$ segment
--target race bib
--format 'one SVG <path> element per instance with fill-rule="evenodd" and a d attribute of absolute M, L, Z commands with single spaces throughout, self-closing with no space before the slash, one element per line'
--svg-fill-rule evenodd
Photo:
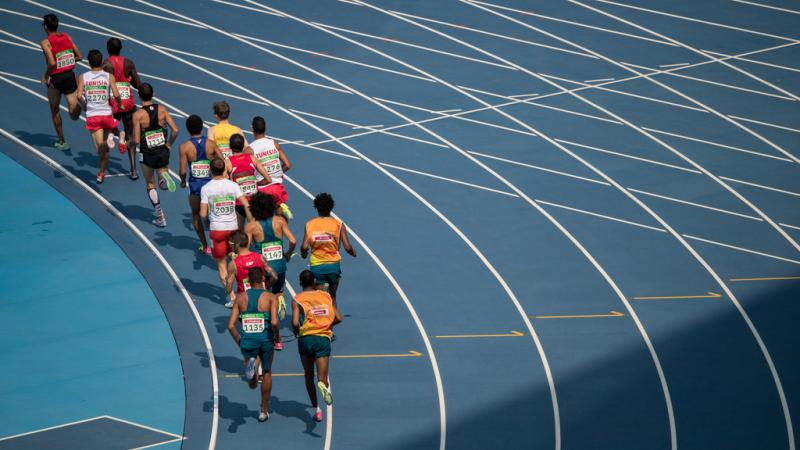
<path fill-rule="evenodd" d="M 163 128 L 156 130 L 148 131 L 144 133 L 145 140 L 148 148 L 153 148 L 164 145 L 166 141 Z"/>
<path fill-rule="evenodd" d="M 317 316 L 315 317 L 324 316 L 328 316 L 329 314 L 329 310 L 327 306 L 312 306 L 310 309 L 310 315 Z"/>
<path fill-rule="evenodd" d="M 223 196 L 219 196 L 213 197 L 212 202 L 212 207 L 214 212 L 216 216 L 224 216 L 234 214 L 235 210 L 235 200 L 233 195 L 227 195 Z"/>
<path fill-rule="evenodd" d="M 262 314 L 242 314 L 241 316 L 242 328 L 243 332 L 249 334 L 258 333 L 262 333 L 265 329 L 265 320 Z"/>
<path fill-rule="evenodd" d="M 333 238 L 330 234 L 326 233 L 316 233 L 312 234 L 312 240 L 315 242 L 332 242 Z"/>
<path fill-rule="evenodd" d="M 121 100 L 127 100 L 131 98 L 131 89 L 129 83 L 125 82 L 117 82 L 116 85 L 120 95 Z"/>
<path fill-rule="evenodd" d="M 210 178 L 210 160 L 198 160 L 190 164 L 190 173 L 193 178 L 200 178 L 205 179 Z"/>
<path fill-rule="evenodd" d="M 268 152 L 264 152 L 257 157 L 258 161 L 260 162 L 267 172 L 272 173 L 282 169 L 282 168 L 278 152 L 272 153 Z"/>
<path fill-rule="evenodd" d="M 224 159 L 227 160 L 233 153 L 230 149 L 229 144 L 218 144 L 218 147 L 222 154 Z"/>
<path fill-rule="evenodd" d="M 87 102 L 92 103 L 96 103 L 103 104 L 108 102 L 108 89 L 107 85 L 97 85 L 93 86 L 86 86 L 86 96 Z"/>
<path fill-rule="evenodd" d="M 242 281 L 243 287 L 245 291 L 247 291 L 251 289 L 251 284 L 250 286 L 249 278 L 244 278 Z"/>
<path fill-rule="evenodd" d="M 269 261 L 274 261 L 279 260 L 283 258 L 283 254 L 282 241 L 274 241 L 270 242 L 266 242 L 261 244 L 261 250 L 262 256 L 266 258 L 268 262 Z"/>
<path fill-rule="evenodd" d="M 253 195 L 257 190 L 257 184 L 255 175 L 240 177 L 235 180 L 240 187 L 244 195 L 249 197 Z"/>
<path fill-rule="evenodd" d="M 71 67 L 75 65 L 75 59 L 74 54 L 72 49 L 68 49 L 57 53 L 55 56 L 56 62 L 56 68 L 61 69 L 67 67 Z"/>

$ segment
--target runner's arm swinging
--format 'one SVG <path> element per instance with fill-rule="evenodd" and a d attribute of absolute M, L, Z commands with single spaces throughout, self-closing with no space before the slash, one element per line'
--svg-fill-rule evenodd
<path fill-rule="evenodd" d="M 258 173 L 262 175 L 263 179 L 261 182 L 261 185 L 266 185 L 271 184 L 272 180 L 268 173 L 264 168 L 262 164 L 256 159 L 254 155 L 250 154 L 251 161 L 254 167 Z"/>
<path fill-rule="evenodd" d="M 242 205 L 245 211 L 245 215 L 247 219 L 248 222 L 254 222 L 255 219 L 253 217 L 250 210 L 249 202 L 246 196 L 242 195 L 238 199 Z"/>
<path fill-rule="evenodd" d="M 188 158 L 187 154 L 189 147 L 193 145 L 189 141 L 182 143 L 179 147 L 179 159 L 180 157 L 179 170 L 180 182 L 181 188 L 187 188 L 187 174 L 186 167 L 188 163 Z"/>
<path fill-rule="evenodd" d="M 225 281 L 225 286 L 226 292 L 230 292 L 233 290 L 233 286 L 235 281 L 237 268 L 235 262 L 231 261 L 228 265 L 227 272 L 227 277 Z"/>
<path fill-rule="evenodd" d="M 300 325 L 299 321 L 300 315 L 299 306 L 297 302 L 293 300 L 292 305 L 292 325 L 293 333 L 295 337 L 299 335 L 299 329 Z"/>
<path fill-rule="evenodd" d="M 292 167 L 291 163 L 290 162 L 286 156 L 279 143 L 275 141 L 275 146 L 279 153 L 279 157 L 281 162 L 282 170 L 285 173 L 289 171 Z"/>
<path fill-rule="evenodd" d="M 167 144 L 168 149 L 172 150 L 171 149 L 174 143 L 177 139 L 179 133 L 179 129 L 175 123 L 172 117 L 166 109 L 167 108 L 160 108 L 164 113 L 164 119 L 166 123 L 170 128 L 170 133 Z"/>
<path fill-rule="evenodd" d="M 228 329 L 230 333 L 237 345 L 238 345 L 240 341 L 240 336 L 236 324 L 239 318 L 238 297 L 234 303 L 233 301 L 233 307 L 231 308 L 231 312 L 228 323 Z"/>
<path fill-rule="evenodd" d="M 138 90 L 141 83 L 138 72 L 135 65 L 133 61 L 125 57 L 124 66 L 124 71 L 129 78 L 130 78 L 130 82 L 132 86 Z"/>
<path fill-rule="evenodd" d="M 289 246 L 284 255 L 285 260 L 288 262 L 290 261 L 296 247 L 297 242 L 295 237 L 291 231 L 287 223 L 284 219 L 281 224 L 282 232 L 289 242 Z"/>
<path fill-rule="evenodd" d="M 121 105 L 121 96 L 117 87 L 116 84 L 115 78 L 113 74 L 109 74 L 109 82 L 113 97 L 117 103 L 117 105 Z"/>
<path fill-rule="evenodd" d="M 354 248 L 350 243 L 345 224 L 342 222 L 340 233 L 340 240 L 346 252 L 352 256 L 352 257 L 356 257 L 356 252 Z"/>
<path fill-rule="evenodd" d="M 46 39 L 39 44 L 42 50 L 45 58 L 46 69 L 42 77 L 41 81 L 43 84 L 47 84 L 51 71 L 56 67 L 56 63 L 55 58 L 51 51 L 52 49 L 49 41 Z"/>
<path fill-rule="evenodd" d="M 273 331 L 273 335 L 275 340 L 279 341 L 280 333 L 280 324 L 278 318 L 278 305 L 277 298 L 273 296 L 270 302 L 270 324 Z M 267 292 L 265 292 L 260 295 L 264 296 L 268 296 Z"/>
<path fill-rule="evenodd" d="M 303 241 L 301 247 L 301 258 L 305 259 L 307 257 L 310 245 L 310 242 L 308 236 L 307 231 L 308 230 L 304 231 Z"/>

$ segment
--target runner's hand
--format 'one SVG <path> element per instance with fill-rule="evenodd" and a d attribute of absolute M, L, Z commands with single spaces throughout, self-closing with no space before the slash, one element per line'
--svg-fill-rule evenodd
<path fill-rule="evenodd" d="M 45 75 L 43 75 L 40 80 L 41 83 L 47 85 L 48 83 L 48 77 Z"/>
<path fill-rule="evenodd" d="M 185 188 L 187 187 L 187 183 L 184 179 L 184 181 L 181 181 L 180 186 L 181 188 Z"/>

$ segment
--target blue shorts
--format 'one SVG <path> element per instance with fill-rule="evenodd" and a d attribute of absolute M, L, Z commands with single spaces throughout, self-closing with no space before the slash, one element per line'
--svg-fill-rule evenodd
<path fill-rule="evenodd" d="M 330 357 L 331 351 L 331 340 L 324 336 L 312 335 L 302 336 L 298 339 L 298 350 L 301 356 L 312 358 Z"/>
<path fill-rule="evenodd" d="M 269 372 L 271 367 L 270 360 L 274 351 L 274 344 L 272 340 L 268 340 L 259 346 L 254 348 L 239 347 L 245 360 L 259 356 L 261 359 L 261 364 L 264 372 Z"/>
<path fill-rule="evenodd" d="M 310 271 L 314 274 L 315 280 L 318 284 L 326 283 L 330 285 L 336 284 L 341 277 L 341 273 L 340 264 L 338 263 L 322 264 L 314 266 L 310 266 Z"/>
<path fill-rule="evenodd" d="M 202 187 L 210 181 L 210 179 L 200 179 L 198 180 L 188 180 L 188 184 L 190 189 L 190 195 L 200 196 Z"/>
<path fill-rule="evenodd" d="M 285 281 L 286 273 L 282 272 L 277 274 L 277 279 L 274 284 L 270 288 L 270 293 L 275 294 L 281 293 L 285 285 Z"/>

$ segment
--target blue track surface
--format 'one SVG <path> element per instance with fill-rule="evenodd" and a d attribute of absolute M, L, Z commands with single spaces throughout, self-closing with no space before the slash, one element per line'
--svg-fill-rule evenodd
<path fill-rule="evenodd" d="M 219 449 L 268 443 L 302 449 L 349 449 L 460 448 L 627 449 L 795 449 L 800 415 L 800 366 L 797 361 L 800 278 L 800 136 L 799 7 L 791 2 L 531 2 L 495 3 L 375 1 L 364 7 L 343 1 L 134 1 L 74 1 L 11 4 L 1 11 L 0 92 L 15 111 L 0 118 L 0 126 L 46 152 L 113 202 L 158 246 L 193 297 L 211 337 L 220 377 Z M 40 51 L 30 46 L 42 38 L 38 20 L 53 7 L 81 49 L 102 48 L 108 35 L 122 33 L 124 51 L 183 127 L 182 111 L 212 119 L 210 102 L 225 98 L 232 106 L 232 122 L 246 129 L 253 115 L 263 115 L 293 163 L 289 191 L 295 235 L 314 213 L 304 191 L 333 193 L 337 212 L 373 253 L 357 242 L 358 259 L 345 258 L 340 303 L 346 319 L 338 330 L 333 354 L 373 356 L 332 360 L 333 417 L 318 425 L 312 419 L 293 342 L 276 359 L 271 421 L 258 424 L 258 397 L 238 378 L 242 359 L 226 330 L 227 314 L 212 261 L 198 253 L 184 192 L 160 194 L 170 227 L 154 230 L 143 184 L 120 176 L 94 186 L 97 162 L 81 122 L 64 124 L 72 152 L 52 150 L 53 132 L 37 80 L 42 69 Z M 187 388 L 187 410 L 208 416 L 211 410 L 204 391 Z M 124 174 L 128 160 L 114 154 L 111 172 Z M 292 260 L 288 274 L 292 285 L 306 261 Z M 202 351 L 181 349 L 181 355 L 202 360 Z M 468 338 L 438 338 L 455 335 L 494 335 Z"/>

